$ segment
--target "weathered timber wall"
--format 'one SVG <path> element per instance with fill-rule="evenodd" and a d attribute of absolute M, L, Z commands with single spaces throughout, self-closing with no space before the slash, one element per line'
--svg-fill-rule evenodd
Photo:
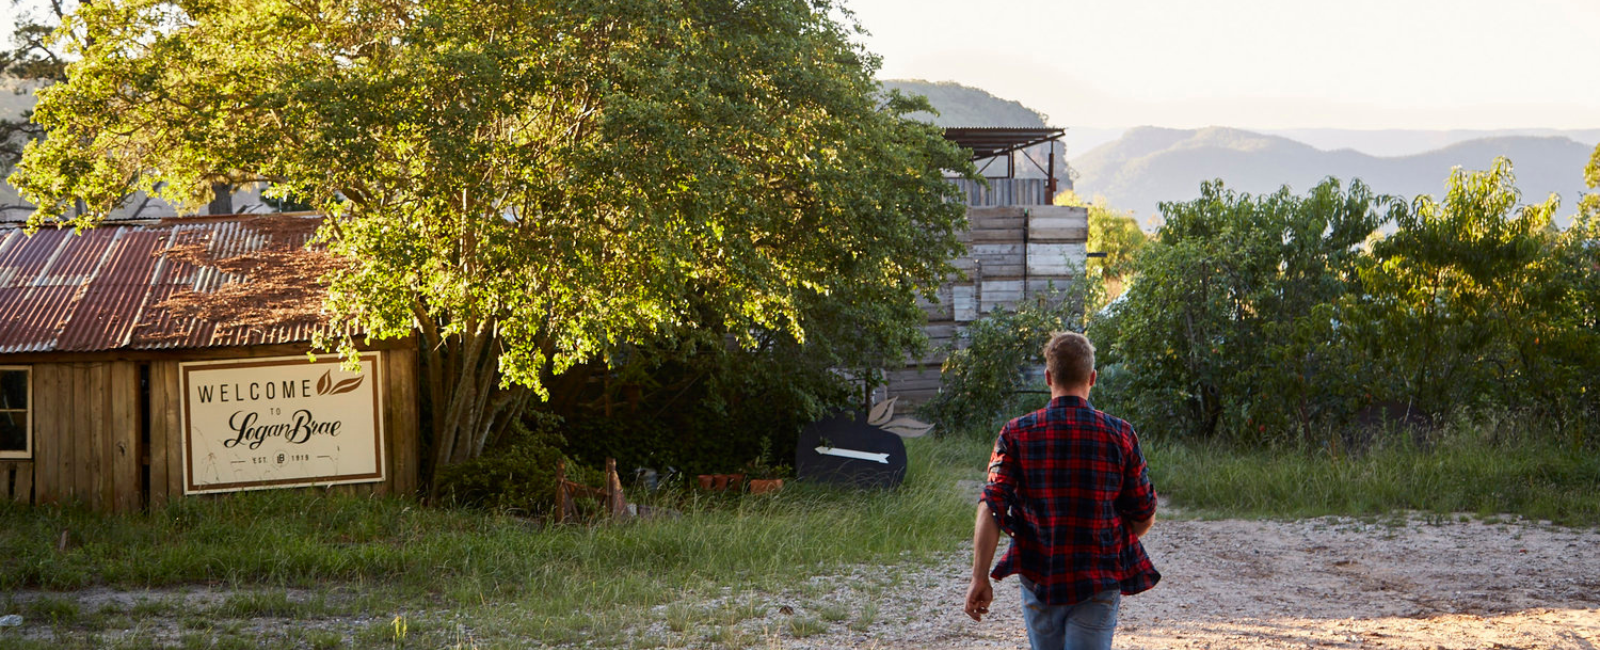
<path fill-rule="evenodd" d="M 936 395 L 939 388 L 939 372 L 945 356 L 939 349 L 960 344 L 960 334 L 966 324 L 995 309 L 1014 310 L 1020 301 L 1065 288 L 1084 265 L 1088 232 L 1086 208 L 1048 205 L 986 205 L 982 203 L 968 206 L 969 230 L 960 237 L 967 246 L 967 253 L 951 262 L 961 273 L 939 288 L 936 302 L 921 302 L 930 322 L 925 327 L 933 352 L 918 359 L 910 359 L 905 367 L 889 371 L 887 392 L 908 406 L 919 404 Z M 1022 184 L 1043 179 L 1017 179 L 1008 182 Z M 973 200 L 993 198 L 980 196 Z"/>
<path fill-rule="evenodd" d="M 950 179 L 965 193 L 967 206 L 1049 206 L 1054 202 L 1048 190 L 1047 180 L 1043 178 L 988 178 L 988 188 L 977 182 L 964 179 Z M 1070 185 L 1066 185 L 1057 189 L 1070 189 Z"/>
<path fill-rule="evenodd" d="M 53 504 L 78 503 L 103 511 L 127 512 L 146 507 L 157 508 L 184 496 L 181 403 L 179 364 L 188 359 L 175 356 L 163 359 L 53 362 L 38 359 L 31 363 L 33 399 L 33 459 L 24 461 L 0 461 L 0 497 L 24 503 Z M 344 493 L 414 495 L 419 487 L 418 371 L 416 353 L 406 348 L 382 353 L 383 409 L 386 479 L 380 483 L 333 486 L 332 490 Z M 257 356 L 257 351 L 238 351 L 238 358 Z M 148 373 L 148 381 L 141 385 L 141 371 Z M 207 358 L 219 358 L 217 351 L 208 351 Z"/>
<path fill-rule="evenodd" d="M 34 499 L 40 503 L 82 503 L 106 511 L 135 509 L 141 500 L 139 443 L 141 422 L 138 400 L 138 367 L 133 361 L 44 363 L 32 364 L 34 477 Z"/>

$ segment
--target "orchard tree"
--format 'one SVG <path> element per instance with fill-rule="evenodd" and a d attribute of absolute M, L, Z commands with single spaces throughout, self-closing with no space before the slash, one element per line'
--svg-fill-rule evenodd
<path fill-rule="evenodd" d="M 850 308 L 884 315 L 865 324 L 874 340 L 907 341 L 917 296 L 949 270 L 963 213 L 942 170 L 972 171 L 964 156 L 931 126 L 905 118 L 928 104 L 881 91 L 873 77 L 878 61 L 853 43 L 856 29 L 833 19 L 843 10 L 823 1 L 660 0 L 97 0 L 69 16 L 57 37 L 70 58 L 66 81 L 41 91 L 35 119 L 50 136 L 29 146 L 11 181 L 37 207 L 28 224 L 91 227 L 134 191 L 150 192 L 190 211 L 208 203 L 214 185 L 263 182 L 325 214 L 319 242 L 348 263 L 328 277 L 330 329 L 379 339 L 418 335 L 432 417 L 432 467 L 475 458 L 523 404 L 571 366 L 600 359 L 630 340 L 668 336 L 709 321 L 748 345 L 764 331 L 805 342 L 816 308 L 839 294 L 874 302 Z M 355 340 L 346 335 L 337 346 L 352 354 Z"/>
<path fill-rule="evenodd" d="M 1444 197 L 1419 196 L 1397 222 L 1397 231 L 1375 242 L 1360 274 L 1367 299 L 1365 337 L 1383 372 L 1391 374 L 1400 396 L 1433 413 L 1475 398 L 1505 403 L 1542 386 L 1555 386 L 1547 352 L 1571 329 L 1566 315 L 1571 287 L 1558 255 L 1559 232 L 1551 226 L 1559 201 L 1553 194 L 1540 204 L 1522 204 L 1510 162 L 1501 158 L 1487 171 L 1452 170 Z"/>
<path fill-rule="evenodd" d="M 1338 335 L 1339 317 L 1330 307 L 1353 286 L 1359 245 L 1387 216 L 1397 213 L 1404 204 L 1373 193 L 1358 180 L 1345 187 L 1329 178 L 1302 197 L 1285 189 L 1258 197 L 1229 190 L 1219 181 L 1202 184 L 1199 199 L 1161 205 L 1166 221 L 1158 236 L 1134 258 L 1139 273 L 1126 298 L 1090 327 L 1090 337 L 1102 342 L 1106 361 L 1120 372 L 1108 373 L 1107 401 L 1126 400 L 1121 408 L 1158 428 L 1205 437 L 1242 432 L 1252 435 L 1305 427 L 1339 406 L 1348 387 L 1340 383 L 1360 380 Z"/>

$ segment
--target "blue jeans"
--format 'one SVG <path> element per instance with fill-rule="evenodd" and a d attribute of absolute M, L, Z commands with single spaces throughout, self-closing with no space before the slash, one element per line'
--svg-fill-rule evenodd
<path fill-rule="evenodd" d="M 1109 650 L 1116 625 L 1121 596 L 1119 590 L 1108 590 L 1096 594 L 1088 600 L 1073 605 L 1057 606 L 1048 605 L 1039 600 L 1032 590 L 1034 583 L 1018 575 L 1022 586 L 1023 613 L 1030 643 L 1034 650 Z"/>

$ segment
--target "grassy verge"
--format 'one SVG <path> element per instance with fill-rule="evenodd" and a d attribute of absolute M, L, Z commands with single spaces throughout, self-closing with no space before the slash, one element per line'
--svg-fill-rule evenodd
<path fill-rule="evenodd" d="M 970 529 L 971 495 L 955 483 L 980 478 L 992 438 L 979 434 L 908 441 L 912 468 L 907 484 L 893 493 L 857 493 L 796 486 L 760 498 L 675 492 L 658 498 L 683 513 L 676 518 L 617 525 L 545 528 L 518 517 L 417 507 L 406 502 L 283 491 L 187 500 L 147 515 L 106 517 L 69 509 L 0 507 L 0 614 L 22 614 L 27 626 L 0 630 L 0 648 L 291 648 L 516 647 L 569 644 L 603 647 L 756 647 L 833 632 L 868 633 L 882 624 L 874 607 L 847 609 L 829 596 L 846 581 L 858 602 L 870 604 L 898 587 L 899 572 L 853 567 L 927 562 L 962 547 Z M 1399 510 L 1520 515 L 1570 525 L 1600 525 L 1600 456 L 1491 427 L 1465 427 L 1419 442 L 1404 437 L 1341 455 L 1317 448 L 1243 449 L 1144 438 L 1157 489 L 1189 516 L 1287 517 L 1384 514 Z M 156 589 L 115 600 L 85 599 L 83 588 Z"/>
<path fill-rule="evenodd" d="M 1439 513 L 1472 513 L 1486 517 L 1508 514 L 1573 526 L 1600 526 L 1600 453 L 1517 432 L 1496 431 L 1493 427 L 1459 426 L 1421 441 L 1405 436 L 1394 436 L 1357 452 L 1336 453 L 1320 447 L 1289 447 L 1273 449 L 1242 449 L 1228 446 L 1148 440 L 1144 443 L 1154 482 L 1172 504 L 1204 516 L 1293 518 L 1329 515 L 1379 515 L 1405 510 Z"/>
<path fill-rule="evenodd" d="M 367 632 L 313 642 L 316 647 L 391 647 L 405 638 L 425 648 L 478 640 L 622 643 L 626 631 L 684 615 L 669 606 L 724 595 L 778 594 L 843 565 L 891 561 L 924 561 L 958 547 L 970 530 L 971 504 L 954 482 L 977 477 L 985 446 L 976 442 L 912 440 L 909 481 L 897 492 L 859 493 L 796 485 L 775 494 L 743 497 L 682 493 L 661 497 L 683 513 L 678 517 L 619 525 L 542 527 L 517 517 L 425 508 L 401 501 L 328 496 L 304 491 L 245 493 L 217 499 L 188 499 L 150 514 L 110 517 L 69 509 L 0 507 L 0 592 L 73 590 L 98 586 L 131 589 L 202 585 L 249 592 L 218 603 L 150 603 L 83 608 L 60 597 L 0 602 L 0 609 L 60 629 L 65 638 L 82 639 L 129 617 L 136 606 L 188 624 L 182 633 L 227 638 L 234 626 L 250 634 L 246 621 L 263 618 L 374 617 Z M 754 606 L 734 598 L 717 608 L 691 607 L 693 623 L 666 627 L 661 645 L 712 636 L 748 641 L 731 624 L 754 616 Z M 773 633 L 794 636 L 816 634 L 821 626 L 864 625 L 827 612 Z M 306 639 L 283 637 L 281 647 L 306 647 Z M 94 645 L 144 647 L 99 639 Z M 307 589 L 318 597 L 288 598 Z M 199 620 L 217 623 L 202 631 Z"/>

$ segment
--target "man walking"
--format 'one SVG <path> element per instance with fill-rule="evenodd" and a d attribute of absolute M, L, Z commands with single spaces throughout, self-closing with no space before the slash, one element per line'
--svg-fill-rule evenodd
<path fill-rule="evenodd" d="M 1122 596 L 1149 590 L 1160 580 L 1139 539 L 1153 524 L 1157 499 L 1132 425 L 1092 408 L 1087 399 L 1097 377 L 1092 343 L 1082 334 L 1064 333 L 1053 336 L 1044 349 L 1051 400 L 1047 407 L 1007 422 L 998 436 L 988 470 L 988 480 L 977 508 L 972 579 L 965 601 L 965 612 L 976 621 L 986 614 L 994 596 L 990 580 L 1014 574 L 1020 577 L 1025 623 L 1033 649 L 1109 649 Z M 1002 530 L 1012 537 L 1012 544 L 992 573 L 988 571 Z"/>

